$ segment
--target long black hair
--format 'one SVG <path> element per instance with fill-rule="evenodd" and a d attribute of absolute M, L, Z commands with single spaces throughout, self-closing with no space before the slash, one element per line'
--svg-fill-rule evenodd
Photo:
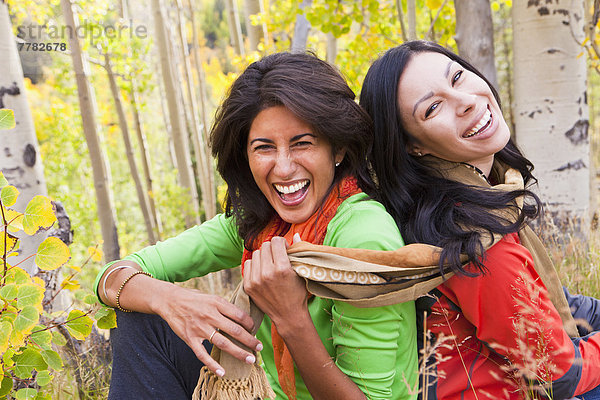
<path fill-rule="evenodd" d="M 313 128 L 316 133 L 328 140 L 334 154 L 343 149 L 345 153 L 343 161 L 336 167 L 332 187 L 344 177 L 350 175 L 356 177 L 359 186 L 365 193 L 374 194 L 375 186 L 365 161 L 373 140 L 372 123 L 370 117 L 355 101 L 355 95 L 336 68 L 310 53 L 284 53 L 271 54 L 249 65 L 243 73 L 234 81 L 225 99 L 217 110 L 210 137 L 213 155 L 217 158 L 217 169 L 228 186 L 225 209 L 226 215 L 235 217 L 239 232 L 247 247 L 251 248 L 255 239 L 276 213 L 255 182 L 248 162 L 246 148 L 251 124 L 260 111 L 273 106 L 284 106 L 298 118 Z"/>
<path fill-rule="evenodd" d="M 454 53 L 435 43 L 423 41 L 411 41 L 389 50 L 370 66 L 361 90 L 360 103 L 373 119 L 375 134 L 372 150 L 368 159 L 377 177 L 379 187 L 377 197 L 394 218 L 406 241 L 432 244 L 442 248 L 440 266 L 447 264 L 456 272 L 471 276 L 477 274 L 463 268 L 459 255 L 465 254 L 481 273 L 486 271 L 481 258 L 486 244 L 482 243 L 481 231 L 485 231 L 502 235 L 519 230 L 528 219 L 537 217 L 541 205 L 537 196 L 527 189 L 500 193 L 442 178 L 438 172 L 408 153 L 407 146 L 413 139 L 402 123 L 399 112 L 398 93 L 399 81 L 407 65 L 415 54 L 425 52 L 436 52 L 444 55 L 480 77 L 486 82 L 500 106 L 500 99 L 497 92 L 488 80 L 472 65 Z M 506 146 L 495 155 L 496 159 L 521 172 L 526 188 L 537 181 L 532 174 L 533 164 L 523 156 L 511 139 Z M 517 209 L 515 199 L 523 195 L 527 201 L 515 223 L 501 218 L 493 211 L 504 209 Z"/>

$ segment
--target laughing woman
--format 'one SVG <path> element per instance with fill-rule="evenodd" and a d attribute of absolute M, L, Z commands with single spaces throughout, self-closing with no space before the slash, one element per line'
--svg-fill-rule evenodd
<path fill-rule="evenodd" d="M 234 83 L 216 115 L 211 135 L 211 144 L 219 172 L 228 186 L 225 213 L 166 241 L 144 249 L 109 266 L 98 274 L 97 291 L 102 302 L 118 308 L 118 327 L 111 334 L 114 352 L 113 373 L 109 398 L 190 399 L 202 363 L 220 377 L 227 373 L 207 352 L 208 342 L 248 364 L 256 363 L 256 356 L 228 340 L 222 331 L 252 349 L 260 350 L 267 377 L 278 399 L 414 399 L 407 386 L 416 382 L 417 366 L 415 309 L 413 302 L 377 308 L 357 308 L 346 303 L 308 296 L 304 282 L 291 268 L 285 247 L 297 239 L 337 247 L 391 250 L 403 245 L 398 229 L 381 204 L 368 198 L 374 186 L 364 161 L 373 138 L 369 116 L 355 103 L 353 93 L 336 69 L 310 54 L 274 54 L 250 65 Z M 244 264 L 244 289 L 266 316 L 255 338 L 246 331 L 253 329 L 251 318 L 225 299 L 170 284 L 238 265 Z"/>
<path fill-rule="evenodd" d="M 497 93 L 481 73 L 459 56 L 434 43 L 413 41 L 390 50 L 372 65 L 365 79 L 359 102 L 374 119 L 375 137 L 370 161 L 378 178 L 381 201 L 396 220 L 406 241 L 433 244 L 442 248 L 440 266 L 445 261 L 454 273 L 422 303 L 427 311 L 427 329 L 439 338 L 453 338 L 439 348 L 437 387 L 433 388 L 430 399 L 522 399 L 528 396 L 564 399 L 586 393 L 600 384 L 600 333 L 594 332 L 572 339 L 567 332 L 577 337 L 564 295 L 545 251 L 525 222 L 538 216 L 540 202 L 526 187 L 536 181 L 531 173 L 533 166 L 511 142 L 509 129 L 502 115 Z M 590 321 L 594 330 L 600 329 L 597 310 L 580 306 L 575 315 Z M 598 304 L 588 299 L 570 297 L 571 306 Z M 499 240 L 492 246 L 489 240 L 494 234 Z M 468 256 L 468 263 L 462 263 L 461 254 Z"/>

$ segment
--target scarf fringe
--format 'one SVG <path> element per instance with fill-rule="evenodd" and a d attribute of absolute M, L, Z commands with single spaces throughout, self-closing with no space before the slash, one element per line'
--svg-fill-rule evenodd
<path fill-rule="evenodd" d="M 264 371 L 259 365 L 253 364 L 248 377 L 240 379 L 229 379 L 225 377 L 219 377 L 205 366 L 201 369 L 198 383 L 192 397 L 192 400 L 245 400 L 268 399 L 275 399 L 275 394 L 271 388 Z"/>

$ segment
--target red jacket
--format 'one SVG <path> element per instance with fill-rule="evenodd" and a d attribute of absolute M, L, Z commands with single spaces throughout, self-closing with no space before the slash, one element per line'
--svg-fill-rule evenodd
<path fill-rule="evenodd" d="M 533 260 L 528 250 L 521 245 L 517 234 L 509 234 L 486 252 L 484 260 L 487 272 L 476 277 L 454 276 L 438 287 L 438 296 L 430 301 L 431 312 L 427 318 L 427 328 L 442 343 L 437 349 L 437 372 L 438 378 L 436 392 L 438 399 L 524 399 L 526 390 L 531 397 L 535 383 L 552 383 L 546 389 L 547 395 L 555 400 L 568 398 L 587 392 L 600 384 L 600 332 L 594 332 L 582 338 L 571 339 L 563 329 L 561 319 L 548 297 L 547 290 L 533 266 Z"/>

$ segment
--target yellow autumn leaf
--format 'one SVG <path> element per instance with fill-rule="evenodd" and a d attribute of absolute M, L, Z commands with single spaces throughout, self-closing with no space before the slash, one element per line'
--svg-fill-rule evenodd
<path fill-rule="evenodd" d="M 80 285 L 78 281 L 74 279 L 70 279 L 66 278 L 61 283 L 61 287 L 68 290 L 76 290 L 80 288 Z"/>
<path fill-rule="evenodd" d="M 17 232 L 23 229 L 23 222 L 24 214 L 12 209 L 7 208 L 3 211 L 5 211 L 5 215 L 8 225 L 9 231 L 13 232 Z"/>
<path fill-rule="evenodd" d="M 55 237 L 48 237 L 39 245 L 36 257 L 34 262 L 40 269 L 50 271 L 58 268 L 65 264 L 71 258 L 69 248 L 59 239 Z"/>
<path fill-rule="evenodd" d="M 35 234 L 41 229 L 48 229 L 56 220 L 51 201 L 46 196 L 37 195 L 29 202 L 25 210 L 23 221 L 23 229 L 26 234 L 31 235 Z"/>
<path fill-rule="evenodd" d="M 14 186 L 10 185 L 3 187 L 0 192 L 0 198 L 4 206 L 9 207 L 15 204 L 18 197 L 19 193 L 18 189 Z"/>
<path fill-rule="evenodd" d="M 2 321 L 1 323 L 0 321 L 0 353 L 4 353 L 7 349 L 9 344 L 9 339 L 11 335 L 12 331 L 12 325 L 10 322 L 6 321 Z"/>
<path fill-rule="evenodd" d="M 36 276 L 32 277 L 32 279 L 34 284 L 42 288 L 45 288 L 45 284 L 44 280 Z"/>
<path fill-rule="evenodd" d="M 88 248 L 88 252 L 90 255 L 92 260 L 96 262 L 98 262 L 102 261 L 103 253 L 98 247 L 90 247 Z"/>
<path fill-rule="evenodd" d="M 494 12 L 498 12 L 500 8 L 500 3 L 499 5 L 498 1 L 493 1 L 495 2 L 492 2 L 491 6 L 491 10 Z"/>
<path fill-rule="evenodd" d="M 442 5 L 442 0 L 426 0 L 426 5 L 429 9 L 434 10 L 435 10 L 439 9 Z"/>
<path fill-rule="evenodd" d="M 18 241 L 18 238 L 8 233 L 5 234 L 7 235 L 2 234 L 1 236 L 0 234 L 0 256 L 2 256 L 6 253 L 7 254 L 11 252 L 15 247 Z"/>

